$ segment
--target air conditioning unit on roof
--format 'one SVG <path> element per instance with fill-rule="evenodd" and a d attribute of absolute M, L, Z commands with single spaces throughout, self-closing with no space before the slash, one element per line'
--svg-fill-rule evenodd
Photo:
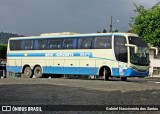
<path fill-rule="evenodd" d="M 53 36 L 66 35 L 73 35 L 78 34 L 80 33 L 72 32 L 62 32 L 58 33 L 46 33 L 39 35 L 42 36 Z"/>

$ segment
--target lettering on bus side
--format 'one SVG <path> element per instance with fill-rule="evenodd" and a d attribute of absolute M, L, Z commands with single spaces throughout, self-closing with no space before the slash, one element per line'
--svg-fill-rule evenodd
<path fill-rule="evenodd" d="M 80 56 L 90 56 L 90 53 L 80 53 Z"/>
<path fill-rule="evenodd" d="M 73 53 L 45 53 L 45 56 L 48 57 L 54 57 L 55 56 L 60 57 L 73 56 Z"/>
<path fill-rule="evenodd" d="M 81 52 L 79 53 L 45 53 L 45 56 L 48 57 L 67 57 L 76 56 L 87 57 L 88 55 L 88 57 L 92 54 L 88 52 Z"/>

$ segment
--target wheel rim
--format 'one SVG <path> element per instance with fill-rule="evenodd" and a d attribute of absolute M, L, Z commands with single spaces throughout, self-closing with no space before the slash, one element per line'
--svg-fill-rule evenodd
<path fill-rule="evenodd" d="M 42 77 L 42 71 L 40 67 L 36 67 L 34 71 L 35 78 L 36 77 L 38 78 Z"/>
<path fill-rule="evenodd" d="M 27 77 L 28 75 L 29 77 L 31 73 L 28 69 L 26 72 Z"/>
<path fill-rule="evenodd" d="M 32 74 L 32 69 L 31 71 L 30 67 L 26 67 L 24 71 L 24 73 L 25 77 L 30 78 Z"/>

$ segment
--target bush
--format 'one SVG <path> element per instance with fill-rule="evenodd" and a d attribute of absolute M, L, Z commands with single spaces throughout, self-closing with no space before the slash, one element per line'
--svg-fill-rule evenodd
<path fill-rule="evenodd" d="M 0 44 L 0 58 L 5 59 L 6 59 L 7 49 L 7 45 L 5 44 Z"/>

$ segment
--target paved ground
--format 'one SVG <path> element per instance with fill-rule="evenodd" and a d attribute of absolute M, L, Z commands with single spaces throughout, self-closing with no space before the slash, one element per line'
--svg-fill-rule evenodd
<path fill-rule="evenodd" d="M 119 79 L 113 79 L 109 81 L 97 80 L 92 79 L 88 80 L 80 79 L 65 79 L 61 78 L 59 79 L 55 78 L 49 79 L 30 79 L 14 78 L 9 78 L 7 79 L 0 79 L 0 105 L 159 105 L 160 103 L 160 79 L 148 79 L 138 78 L 130 79 L 126 82 L 124 82 Z M 63 112 L 53 112 L 56 113 L 65 113 Z M 84 112 L 87 113 L 95 113 L 93 112 Z M 155 111 L 151 113 L 159 113 Z M 143 113 L 150 113 L 148 112 L 140 112 Z M 101 113 L 105 113 L 107 112 L 103 112 Z"/>

